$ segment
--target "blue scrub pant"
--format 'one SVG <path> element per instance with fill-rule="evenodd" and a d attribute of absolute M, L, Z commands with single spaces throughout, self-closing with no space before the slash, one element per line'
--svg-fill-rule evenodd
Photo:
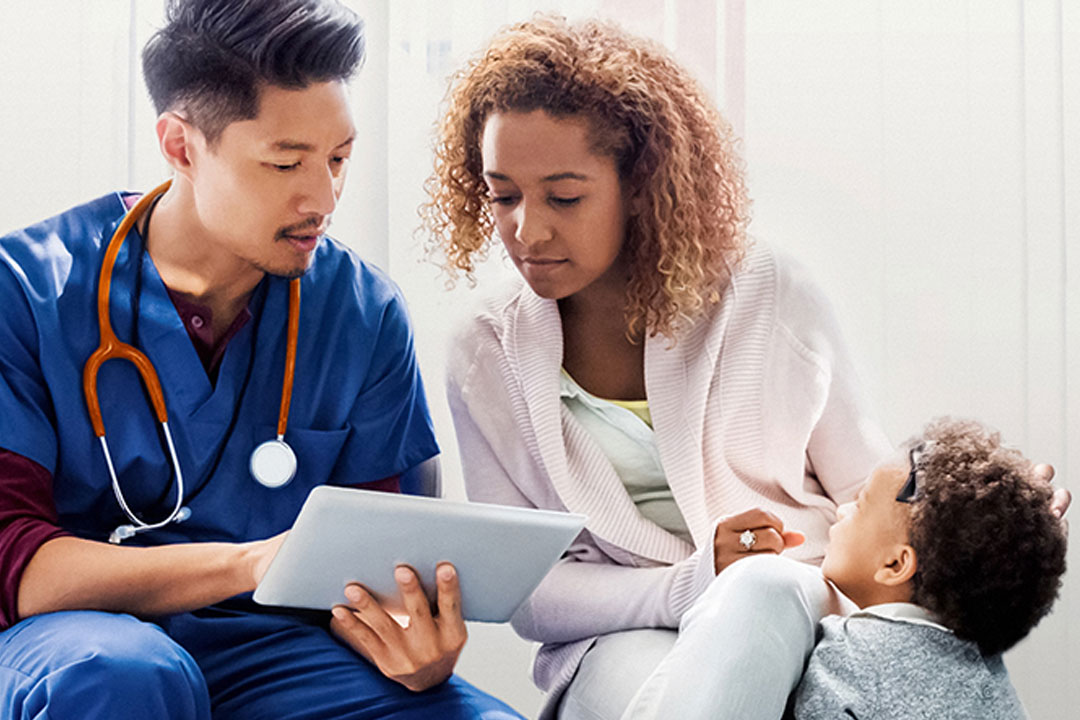
<path fill-rule="evenodd" d="M 59 612 L 28 618 L 0 634 L 0 717 L 23 720 L 143 720 L 254 720 L 258 719 L 339 720 L 446 718 L 450 720 L 513 720 L 521 717 L 510 708 L 455 676 L 431 690 L 415 694 L 381 675 L 378 670 L 333 638 L 326 628 L 325 615 L 279 615 L 216 607 L 164 619 L 160 627 L 128 616 L 89 611 Z"/>

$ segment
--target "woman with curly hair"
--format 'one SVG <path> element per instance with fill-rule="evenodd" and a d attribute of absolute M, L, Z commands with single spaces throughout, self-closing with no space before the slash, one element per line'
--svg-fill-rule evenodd
<path fill-rule="evenodd" d="M 585 530 L 512 621 L 520 636 L 542 643 L 533 677 L 549 694 L 543 717 L 617 718 L 661 661 L 670 669 L 705 656 L 692 693 L 652 708 L 658 717 L 779 717 L 812 647 L 818 618 L 837 607 L 817 570 L 838 503 L 846 502 L 891 446 L 869 415 L 830 306 L 803 271 L 783 255 L 746 237 L 749 204 L 734 135 L 694 80 L 661 48 L 606 24 L 540 17 L 504 30 L 483 53 L 457 74 L 441 126 L 424 220 L 451 273 L 470 274 L 496 234 L 522 277 L 489 296 L 456 336 L 447 386 L 471 500 L 579 512 L 589 517 Z M 744 557 L 733 600 L 715 579 Z M 780 552 L 807 563 L 772 563 Z"/>

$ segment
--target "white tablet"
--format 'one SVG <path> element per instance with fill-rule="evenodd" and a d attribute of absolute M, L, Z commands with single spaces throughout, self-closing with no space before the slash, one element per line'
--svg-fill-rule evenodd
<path fill-rule="evenodd" d="M 446 560 L 457 568 L 462 595 L 462 609 L 465 620 L 505 622 L 530 594 L 584 526 L 585 515 L 476 503 L 462 503 L 432 498 L 320 485 L 312 490 L 297 519 L 253 596 L 256 602 L 267 605 L 323 609 L 347 602 L 342 591 L 348 583 L 356 582 L 366 587 L 390 610 L 402 608 L 392 571 L 401 563 L 416 569 L 430 600 L 435 601 L 435 566 Z"/>

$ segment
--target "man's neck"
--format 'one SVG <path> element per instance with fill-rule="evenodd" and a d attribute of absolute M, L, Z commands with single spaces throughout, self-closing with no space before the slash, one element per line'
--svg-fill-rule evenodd
<path fill-rule="evenodd" d="M 147 249 L 164 284 L 172 291 L 208 308 L 212 314 L 212 328 L 215 341 L 223 335 L 246 304 L 264 273 L 246 261 L 228 252 L 215 243 L 204 226 L 199 222 L 189 188 L 176 181 L 158 203 L 150 219 Z"/>

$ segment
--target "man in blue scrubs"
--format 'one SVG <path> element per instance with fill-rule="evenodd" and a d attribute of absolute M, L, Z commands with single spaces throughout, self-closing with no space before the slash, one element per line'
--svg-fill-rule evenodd
<path fill-rule="evenodd" d="M 355 135 L 344 87 L 363 57 L 362 24 L 334 0 L 173 0 L 165 24 L 144 49 L 144 73 L 159 115 L 156 126 L 161 152 L 172 169 L 172 185 L 140 220 L 120 250 L 112 276 L 109 313 L 118 336 L 148 354 L 160 378 L 185 485 L 188 520 L 136 535 L 120 547 L 105 541 L 115 528 L 126 523 L 84 403 L 81 368 L 100 341 L 96 305 L 98 277 L 108 241 L 136 196 L 117 192 L 0 239 L 0 629 L 0 716 L 14 718 L 489 718 L 518 717 L 511 709 L 451 675 L 466 635 L 452 566 L 439 567 L 437 612 L 432 615 L 414 574 L 401 568 L 396 574 L 411 621 L 403 628 L 357 585 L 346 591 L 351 603 L 330 613 L 279 613 L 254 605 L 249 598 L 312 487 L 325 483 L 397 489 L 399 475 L 437 453 L 403 300 L 394 283 L 324 234 L 343 187 Z M 106 362 L 97 381 L 112 460 L 128 506 L 147 523 L 169 516 L 178 486 L 153 414 L 131 363 Z M 275 436 L 285 362 L 290 279 L 300 277 L 302 296 L 294 389 L 286 438 L 298 457 L 298 475 L 285 487 L 267 488 L 253 480 L 247 464 L 253 447 Z"/>

